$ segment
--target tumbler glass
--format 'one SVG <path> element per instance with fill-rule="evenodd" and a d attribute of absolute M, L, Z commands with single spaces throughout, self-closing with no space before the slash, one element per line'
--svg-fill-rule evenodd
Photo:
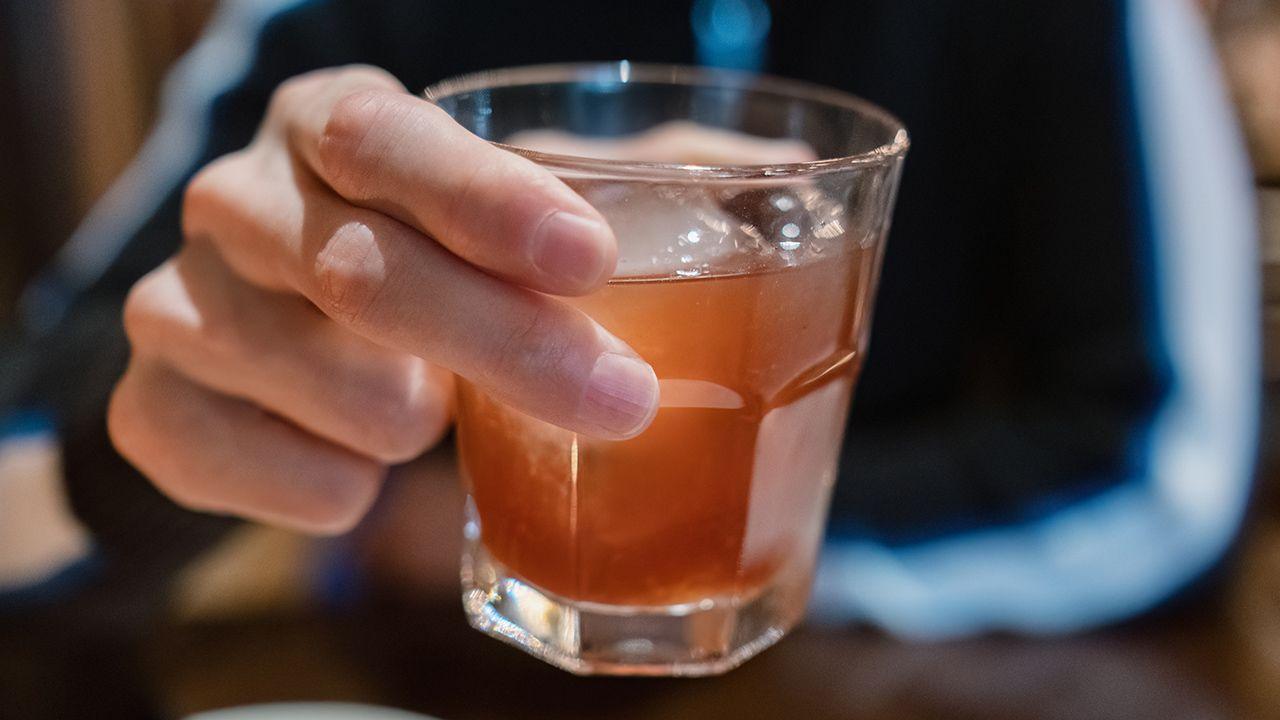
<path fill-rule="evenodd" d="M 464 608 L 473 626 L 562 668 L 581 674 L 701 675 L 725 672 L 778 640 L 801 618 L 807 601 L 852 392 L 866 348 L 875 286 L 908 137 L 900 122 L 880 108 L 842 92 L 796 81 L 726 71 L 625 63 L 525 67 L 473 74 L 435 84 L 424 94 L 469 130 L 548 169 L 586 198 L 609 222 L 620 244 L 616 274 L 601 291 L 568 300 L 625 342 L 653 366 L 659 380 L 660 408 L 650 428 L 632 440 L 610 442 L 561 429 L 504 405 L 463 379 L 458 396 L 457 444 L 468 497 L 462 577 Z M 517 146 L 520 138 L 548 138 L 582 153 L 563 154 Z M 645 158 L 616 157 L 619 148 L 649 147 Z"/>

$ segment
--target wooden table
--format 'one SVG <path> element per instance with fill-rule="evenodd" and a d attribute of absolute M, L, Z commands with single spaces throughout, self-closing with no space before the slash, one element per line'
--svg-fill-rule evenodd
<path fill-rule="evenodd" d="M 1224 603 L 1209 602 L 1126 627 L 1080 637 L 1049 640 L 993 638 L 933 645 L 906 645 L 865 630 L 801 631 L 725 677 L 695 680 L 592 679 L 569 676 L 467 629 L 454 597 L 429 601 L 380 598 L 342 615 L 305 614 L 173 627 L 150 647 L 155 683 L 169 712 L 282 699 L 342 699 L 394 705 L 449 718 L 823 718 L 909 720 L 916 718 L 1116 718 L 1161 720 L 1276 717 L 1277 650 L 1274 619 L 1237 615 Z"/>
<path fill-rule="evenodd" d="M 302 545 L 282 554 L 282 538 L 239 551 L 242 570 L 246 554 L 275 560 L 256 563 L 257 579 L 223 569 L 207 565 L 186 583 L 206 587 L 187 593 L 177 616 L 142 649 L 152 696 L 164 715 L 175 717 L 196 710 L 255 702 L 316 699 L 347 700 L 397 706 L 453 720 L 501 718 L 618 718 L 623 720 L 701 718 L 773 718 L 911 720 L 918 718 L 1187 720 L 1280 717 L 1280 526 L 1264 503 L 1233 561 L 1197 592 L 1150 617 L 1120 627 L 1076 637 L 1044 639 L 998 637 L 934 644 L 906 644 L 865 628 L 803 628 L 741 668 L 720 678 L 689 680 L 580 678 L 565 674 L 467 628 L 458 602 L 453 562 L 457 548 L 451 460 L 442 455 L 401 474 L 373 525 L 345 548 L 366 559 L 368 591 L 339 608 L 311 608 L 276 578 L 275 609 L 260 596 L 246 613 L 213 598 L 233 594 L 233 584 L 267 588 L 272 566 L 285 577 L 313 565 Z M 320 546 L 309 557 L 324 556 L 335 548 Z M 416 554 L 404 548 L 430 548 Z"/>

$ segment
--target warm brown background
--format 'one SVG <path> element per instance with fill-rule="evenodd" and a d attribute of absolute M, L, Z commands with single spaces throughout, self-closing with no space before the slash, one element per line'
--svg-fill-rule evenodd
<path fill-rule="evenodd" d="M 60 246 L 93 202 L 119 174 L 140 145 L 155 116 L 161 79 L 169 65 L 194 42 L 217 0 L 0 0 L 0 96 L 6 99 L 0 114 L 0 229 L 0 321 L 8 315 L 21 283 Z"/>

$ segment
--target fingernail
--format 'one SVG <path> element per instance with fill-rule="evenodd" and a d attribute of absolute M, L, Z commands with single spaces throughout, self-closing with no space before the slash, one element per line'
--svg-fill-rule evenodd
<path fill-rule="evenodd" d="M 605 352 L 600 355 L 593 366 L 579 409 L 579 419 L 586 423 L 594 425 L 622 438 L 634 436 L 647 426 L 657 411 L 658 389 L 657 379 L 651 367 L 637 358 L 613 352 Z"/>
<path fill-rule="evenodd" d="M 609 230 L 602 222 L 558 210 L 541 222 L 533 240 L 533 263 L 540 272 L 560 280 L 573 288 L 583 289 L 596 285 L 610 269 L 605 267 L 608 254 L 602 249 L 609 240 Z"/>

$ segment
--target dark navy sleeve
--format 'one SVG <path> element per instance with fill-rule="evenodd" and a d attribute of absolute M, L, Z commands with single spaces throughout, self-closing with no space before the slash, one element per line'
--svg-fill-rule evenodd
<path fill-rule="evenodd" d="M 1132 616 L 1167 599 L 1218 562 L 1238 531 L 1252 480 L 1258 417 L 1257 264 L 1248 167 L 1206 34 L 1191 2 L 1134 0 L 1006 7 L 1018 20 L 973 24 L 978 68 L 957 106 L 981 110 L 947 117 L 952 169 L 930 172 L 912 190 L 910 159 L 888 263 L 868 368 L 854 412 L 814 603 L 819 618 L 868 621 L 905 636 L 940 637 L 997 629 L 1031 632 L 1064 632 Z M 952 213 L 948 227 L 911 217 L 913 193 L 929 194 L 932 213 Z M 965 4 L 971 15 L 1002 3 Z"/>

